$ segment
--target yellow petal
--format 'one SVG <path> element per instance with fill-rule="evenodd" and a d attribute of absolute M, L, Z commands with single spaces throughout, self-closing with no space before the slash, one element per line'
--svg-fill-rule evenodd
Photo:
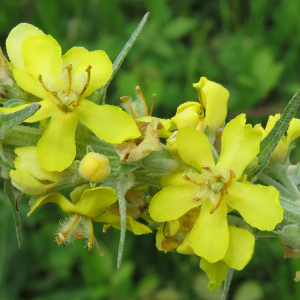
<path fill-rule="evenodd" d="M 178 107 L 176 115 L 171 119 L 176 125 L 178 129 L 182 128 L 187 126 L 195 128 L 198 124 L 200 119 L 200 115 L 199 114 L 201 109 L 201 105 L 199 103 L 195 102 L 188 102 L 183 104 Z"/>
<path fill-rule="evenodd" d="M 25 120 L 25 122 L 32 123 L 40 121 L 48 118 L 52 116 L 52 114 L 55 114 L 57 107 L 52 101 L 52 100 L 48 98 L 38 103 L 41 104 L 41 108 L 32 116 Z"/>
<path fill-rule="evenodd" d="M 139 235 L 143 234 L 152 233 L 152 230 L 147 226 L 139 222 L 135 221 L 132 217 L 128 216 L 128 220 L 129 220 L 132 231 L 135 235 Z"/>
<path fill-rule="evenodd" d="M 219 127 L 224 123 L 227 115 L 227 104 L 229 97 L 229 92 L 221 85 L 214 82 L 208 80 L 204 77 L 200 77 L 199 83 L 192 85 L 195 87 L 199 87 L 203 104 L 205 108 L 205 117 L 204 121 L 205 125 L 209 125 L 210 133 L 214 133 L 217 129 Z"/>
<path fill-rule="evenodd" d="M 225 281 L 227 273 L 228 268 L 227 264 L 223 261 L 222 260 L 212 264 L 203 258 L 201 258 L 200 264 L 200 268 L 204 271 L 209 278 L 210 282 L 207 288 L 208 290 L 213 291 L 218 287 L 221 286 L 223 281 Z"/>
<path fill-rule="evenodd" d="M 10 176 L 12 180 L 12 184 L 18 189 L 22 192 L 31 195 L 36 195 L 41 194 L 46 192 L 55 186 L 55 183 L 43 183 L 43 182 L 36 179 L 36 178 L 26 171 L 22 170 L 11 170 L 10 172 Z"/>
<path fill-rule="evenodd" d="M 29 105 L 30 104 L 24 104 L 14 107 L 0 107 L 0 112 L 5 113 L 9 113 L 21 110 L 22 109 Z"/>
<path fill-rule="evenodd" d="M 164 235 L 164 229 L 163 231 L 164 226 L 160 226 L 158 229 L 156 236 L 156 246 L 159 251 L 164 251 L 163 247 L 162 246 L 162 240 L 163 240 L 165 236 Z"/>
<path fill-rule="evenodd" d="M 228 194 L 223 196 L 224 197 L 222 201 L 226 202 L 229 206 L 237 210 L 248 224 L 261 230 L 273 230 L 277 224 L 281 222 L 283 218 L 283 209 L 280 204 L 279 197 L 279 193 L 273 186 L 267 186 L 269 187 L 247 183 L 234 182 L 228 185 L 227 190 Z"/>
<path fill-rule="evenodd" d="M 26 91 L 35 95 L 43 99 L 49 98 L 49 95 L 43 87 L 39 81 L 26 71 L 16 68 L 13 69 L 13 74 L 19 86 Z"/>
<path fill-rule="evenodd" d="M 64 67 L 69 64 L 72 64 L 72 69 L 75 70 L 79 63 L 88 56 L 90 52 L 85 48 L 83 47 L 73 47 L 64 54 L 62 58 L 62 63 L 63 67 Z"/>
<path fill-rule="evenodd" d="M 254 251 L 255 238 L 249 231 L 231 226 L 229 226 L 229 246 L 225 255 L 223 259 L 227 264 L 231 268 L 238 270 L 242 270 L 248 263 L 251 259 Z"/>
<path fill-rule="evenodd" d="M 173 186 L 187 185 L 187 180 L 186 182 L 183 178 L 184 173 L 180 172 L 182 173 L 178 173 L 168 174 L 166 175 L 161 178 L 160 183 L 162 187 Z"/>
<path fill-rule="evenodd" d="M 222 200 L 220 205 L 213 214 L 209 213 L 214 206 L 209 200 L 205 200 L 202 205 L 198 219 L 191 232 L 191 246 L 197 255 L 205 258 L 208 262 L 214 263 L 223 258 L 227 250 L 229 243 L 229 235 L 227 221 L 227 204 Z"/>
<path fill-rule="evenodd" d="M 190 232 L 188 232 L 183 241 L 181 245 L 177 247 L 177 252 L 183 254 L 188 254 L 192 255 L 195 254 L 193 249 L 192 248 L 190 244 Z"/>
<path fill-rule="evenodd" d="M 97 89 L 103 86 L 110 78 L 112 74 L 113 70 L 112 63 L 109 58 L 105 52 L 101 50 L 97 50 L 89 53 L 77 66 L 74 71 L 74 78 L 81 77 L 83 74 L 87 79 L 87 74 L 86 69 L 91 65 L 91 74 L 90 81 L 88 87 L 84 93 L 83 98 L 88 96 Z"/>
<path fill-rule="evenodd" d="M 94 134 L 104 141 L 111 143 L 119 144 L 126 140 L 138 138 L 141 135 L 134 121 L 127 113 L 123 111 L 118 107 L 107 105 L 98 105 L 88 100 L 82 99 L 76 109 L 78 113 L 79 119 L 84 125 L 94 132 Z"/>
<path fill-rule="evenodd" d="M 24 23 L 20 23 L 20 24 L 13 28 L 7 38 L 6 43 L 7 52 L 10 60 L 12 62 L 13 66 L 22 70 L 25 71 L 23 56 L 22 55 L 21 50 L 23 43 L 23 42 L 28 36 L 45 35 L 41 30 L 34 26 L 30 24 Z"/>
<path fill-rule="evenodd" d="M 286 140 L 287 145 L 290 145 L 294 140 L 300 136 L 300 119 L 298 119 L 294 118 L 290 123 L 289 127 L 287 131 L 287 142 Z"/>
<path fill-rule="evenodd" d="M 277 121 L 280 117 L 280 114 L 276 114 L 275 116 L 270 115 L 265 129 L 268 134 L 274 126 Z"/>
<path fill-rule="evenodd" d="M 207 137 L 202 133 L 193 128 L 189 127 L 185 127 L 178 131 L 176 140 L 177 140 L 178 151 L 181 158 L 188 164 L 194 167 L 200 171 L 204 165 L 214 166 L 215 165 L 210 143 Z"/>
<path fill-rule="evenodd" d="M 112 188 L 104 187 L 100 187 L 92 189 L 85 190 L 82 195 L 81 199 L 76 203 L 74 207 L 74 211 L 80 214 L 87 216 L 91 218 L 95 218 L 99 216 L 99 214 L 103 211 L 109 206 L 116 202 L 118 198 L 116 192 Z"/>
<path fill-rule="evenodd" d="M 38 156 L 42 166 L 48 171 L 62 171 L 71 165 L 74 159 L 76 154 L 75 137 L 75 132 L 78 122 L 78 118 L 75 111 L 69 112 L 65 112 L 57 108 L 53 113 L 50 123 L 43 135 L 39 141 L 37 146 L 37 150 Z"/>
<path fill-rule="evenodd" d="M 220 157 L 217 166 L 224 170 L 234 169 L 236 177 L 234 178 L 239 179 L 243 172 L 246 167 L 259 152 L 261 137 L 261 132 L 252 128 L 250 124 L 245 125 L 246 119 L 244 114 L 241 114 L 234 119 L 229 122 L 225 127 L 222 136 L 222 148 Z"/>
<path fill-rule="evenodd" d="M 90 184 L 85 184 L 80 186 L 79 186 L 74 189 L 70 194 L 70 198 L 71 198 L 73 204 L 75 205 L 80 199 L 82 195 L 85 190 L 90 189 Z"/>
<path fill-rule="evenodd" d="M 63 211 L 70 214 L 74 212 L 74 205 L 66 198 L 60 194 L 56 193 L 52 193 L 44 196 L 39 199 L 38 200 L 32 207 L 30 211 L 27 215 L 28 217 L 33 212 L 40 206 L 43 204 L 50 202 L 58 204 Z"/>
<path fill-rule="evenodd" d="M 151 201 L 149 211 L 151 216 L 155 221 L 160 222 L 175 220 L 183 215 L 192 208 L 199 206 L 201 203 L 191 201 L 196 197 L 194 188 L 190 186 L 171 186 L 165 188 L 156 194 Z"/>
<path fill-rule="evenodd" d="M 63 176 L 61 173 L 57 172 L 49 172 L 44 169 L 41 165 L 38 159 L 36 147 L 30 146 L 28 147 L 24 147 L 16 148 L 15 151 L 17 157 L 14 163 L 17 169 L 17 170 L 21 170 L 25 171 L 29 173 L 35 178 L 38 180 L 43 181 L 43 180 L 52 182 L 56 182 L 60 180 Z"/>
<path fill-rule="evenodd" d="M 53 83 L 53 81 L 57 79 L 60 72 L 62 68 L 61 47 L 53 37 L 49 35 L 39 35 L 35 36 L 30 36 L 25 39 L 22 46 L 21 51 L 23 56 L 25 69 L 36 79 L 41 74 L 45 85 L 47 86 L 47 80 Z"/>

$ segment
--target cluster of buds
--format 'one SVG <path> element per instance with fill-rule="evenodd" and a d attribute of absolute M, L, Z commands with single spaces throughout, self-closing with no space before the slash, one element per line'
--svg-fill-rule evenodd
<path fill-rule="evenodd" d="M 121 231 L 118 261 L 120 267 L 127 229 L 136 235 L 149 234 L 156 230 L 156 248 L 165 252 L 171 251 L 200 257 L 200 268 L 204 270 L 210 279 L 208 289 L 213 290 L 222 284 L 228 272 L 243 269 L 251 259 L 254 251 L 255 239 L 267 236 L 281 237 L 285 257 L 300 257 L 299 222 L 300 209 L 299 172 L 300 164 L 290 165 L 289 154 L 293 147 L 293 142 L 300 134 L 300 120 L 292 118 L 299 101 L 297 96 L 293 98 L 290 105 L 282 115 L 271 116 L 265 129 L 260 125 L 246 124 L 246 116 L 242 114 L 226 123 L 229 92 L 221 85 L 202 77 L 195 85 L 195 101 L 180 104 L 175 115 L 167 119 L 152 116 L 156 94 L 150 109 L 140 87 L 136 87 L 136 100 L 126 96 L 121 98 L 123 108 L 104 104 L 105 89 L 115 73 L 110 60 L 105 52 L 101 50 L 91 52 L 81 47 L 74 47 L 61 56 L 61 49 L 56 40 L 30 24 L 18 24 L 9 35 L 6 41 L 9 64 L 0 52 L 1 95 L 0 102 L 0 155 L 1 175 L 12 192 L 7 195 L 16 198 L 23 193 L 31 196 L 29 216 L 43 204 L 54 202 L 70 217 L 60 222 L 56 236 L 57 244 L 68 244 L 77 239 L 83 239 L 89 251 L 96 244 L 100 254 L 104 254 L 94 233 L 93 222 L 102 222 L 104 233 L 111 227 Z M 59 190 L 66 187 L 73 187 L 69 197 L 62 195 Z M 39 122 L 39 128 L 23 126 L 22 122 L 29 123 Z"/>

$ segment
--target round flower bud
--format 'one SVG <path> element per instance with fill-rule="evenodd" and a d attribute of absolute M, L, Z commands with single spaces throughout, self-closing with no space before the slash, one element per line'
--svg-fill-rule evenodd
<path fill-rule="evenodd" d="M 90 181 L 95 182 L 100 182 L 111 174 L 111 169 L 110 164 L 108 158 L 101 154 L 91 152 L 87 154 L 86 154 L 82 160 L 79 166 L 79 172 L 82 177 Z"/>

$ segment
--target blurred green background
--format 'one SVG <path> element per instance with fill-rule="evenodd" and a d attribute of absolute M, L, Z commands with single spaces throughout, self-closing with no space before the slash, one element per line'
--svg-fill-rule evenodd
<path fill-rule="evenodd" d="M 155 113 L 158 117 L 171 117 L 175 112 L 177 106 L 185 101 L 198 101 L 197 94 L 192 85 L 202 76 L 220 83 L 230 91 L 228 119 L 246 111 L 249 122 L 265 124 L 268 115 L 283 111 L 285 105 L 300 87 L 300 23 L 299 18 L 300 0 L 223 0 L 213 1 L 191 0 L 105 0 L 0 0 L 0 44 L 5 53 L 5 40 L 10 30 L 20 22 L 28 22 L 38 27 L 58 40 L 64 52 L 74 46 L 84 46 L 90 50 L 103 49 L 114 60 L 146 12 L 151 11 L 149 20 L 108 90 L 107 103 L 118 104 L 121 96 L 134 95 L 136 85 L 140 85 L 150 106 L 153 92 L 157 94 Z M 155 235 L 136 237 L 128 232 L 122 270 L 116 270 L 116 262 L 119 232 L 111 228 L 104 235 L 101 224 L 95 224 L 96 235 L 106 254 L 101 258 L 96 249 L 89 253 L 80 240 L 69 247 L 58 247 L 54 240 L 54 232 L 58 223 L 64 216 L 54 205 L 48 204 L 27 219 L 28 203 L 22 202 L 19 206 L 23 226 L 24 244 L 23 250 L 18 250 L 10 206 L 0 189 L 0 300 L 25 299 L 43 300 L 71 298 L 75 300 L 96 299 L 128 299 L 163 300 L 200 299 L 207 300 L 220 299 L 220 289 L 212 293 L 206 291 L 207 279 L 199 267 L 199 259 L 174 253 L 163 254 L 155 249 Z M 283 299 L 300 299 L 300 284 L 293 281 L 296 271 L 300 269 L 300 262 L 293 259 L 284 259 L 278 240 L 257 241 L 255 256 L 244 271 L 235 273 L 230 298 L 236 300 Z M 300 154 L 294 149 L 294 159 L 300 159 Z"/>

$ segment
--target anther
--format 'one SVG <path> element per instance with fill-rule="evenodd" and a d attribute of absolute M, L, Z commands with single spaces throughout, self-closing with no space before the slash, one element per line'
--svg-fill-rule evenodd
<path fill-rule="evenodd" d="M 223 194 L 221 192 L 221 195 L 218 202 L 216 206 L 215 206 L 210 210 L 210 214 L 213 214 L 219 206 L 220 206 Z"/>
<path fill-rule="evenodd" d="M 202 199 L 197 197 L 193 199 L 192 200 L 193 203 L 198 201 Z"/>
<path fill-rule="evenodd" d="M 59 237 L 62 241 L 66 241 L 68 239 L 63 235 L 64 234 L 60 232 L 59 235 Z"/>
<path fill-rule="evenodd" d="M 41 84 L 45 90 L 49 93 L 51 93 L 51 92 L 44 84 L 42 79 L 42 75 L 41 74 L 37 76 L 38 82 L 39 80 Z"/>
<path fill-rule="evenodd" d="M 81 239 L 85 238 L 84 237 L 84 236 L 76 232 L 74 234 L 76 238 Z"/>
<path fill-rule="evenodd" d="M 79 95 L 79 97 L 82 96 L 88 87 L 90 82 L 91 72 L 92 66 L 89 65 L 85 71 L 87 72 L 87 79 L 86 83 L 83 88 L 83 89 Z"/>
<path fill-rule="evenodd" d="M 156 96 L 157 98 L 156 94 L 153 94 L 152 102 L 150 111 L 149 116 L 151 116 L 153 112 L 154 107 L 156 100 Z"/>
<path fill-rule="evenodd" d="M 133 119 L 137 119 L 137 117 L 130 103 L 129 102 L 129 98 L 128 96 L 124 96 L 120 98 L 121 101 L 125 103 L 128 107 L 131 113 Z"/>
<path fill-rule="evenodd" d="M 146 116 L 149 116 L 148 106 L 146 100 L 142 91 L 139 86 L 136 86 L 136 90 L 140 95 L 144 103 L 145 108 L 146 112 Z"/>

